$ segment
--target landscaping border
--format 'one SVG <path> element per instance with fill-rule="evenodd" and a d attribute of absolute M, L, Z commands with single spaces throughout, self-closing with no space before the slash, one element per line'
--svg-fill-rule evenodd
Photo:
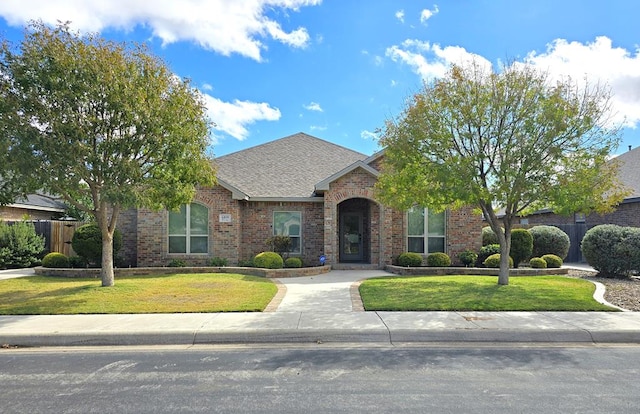
<path fill-rule="evenodd" d="M 115 277 L 132 276 L 165 275 L 179 273 L 236 273 L 268 278 L 284 278 L 308 276 L 312 276 L 327 273 L 331 270 L 331 266 L 327 265 L 325 266 L 294 268 L 270 269 L 246 267 L 148 267 L 126 268 L 118 268 L 114 269 Z M 41 266 L 34 269 L 35 274 L 45 276 L 75 278 L 100 278 L 100 268 L 46 268 Z"/>
<path fill-rule="evenodd" d="M 385 269 L 388 272 L 403 276 L 433 276 L 458 275 L 498 276 L 499 272 L 499 268 L 451 267 L 404 267 L 391 265 L 387 265 Z M 569 268 L 546 268 L 542 269 L 522 268 L 513 268 L 509 271 L 510 276 L 529 276 L 552 275 L 565 275 L 569 273 Z"/>

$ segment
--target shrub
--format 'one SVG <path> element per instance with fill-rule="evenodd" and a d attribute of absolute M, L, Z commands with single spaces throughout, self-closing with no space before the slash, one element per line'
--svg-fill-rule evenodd
<path fill-rule="evenodd" d="M 417 267 L 422 265 L 422 261 L 423 259 L 421 255 L 417 253 L 410 252 L 406 252 L 399 255 L 397 261 L 399 266 L 406 267 Z"/>
<path fill-rule="evenodd" d="M 511 233 L 511 240 L 510 255 L 513 259 L 515 268 L 518 268 L 519 263 L 531 258 L 533 247 L 533 238 L 529 231 L 525 229 L 513 229 Z"/>
<path fill-rule="evenodd" d="M 178 259 L 173 259 L 169 262 L 168 267 L 186 267 L 186 263 L 184 260 Z"/>
<path fill-rule="evenodd" d="M 547 263 L 543 258 L 537 257 L 533 257 L 535 258 L 531 258 L 529 262 L 530 267 L 535 268 L 547 268 Z"/>
<path fill-rule="evenodd" d="M 282 256 L 275 252 L 263 252 L 256 255 L 253 260 L 254 265 L 259 268 L 276 269 L 282 268 L 284 264 Z"/>
<path fill-rule="evenodd" d="M 536 257 L 541 257 L 546 254 L 553 254 L 563 259 L 567 257 L 570 246 L 570 238 L 566 233 L 557 227 L 544 225 L 533 226 L 529 231 L 533 238 L 533 250 L 532 255 Z"/>
<path fill-rule="evenodd" d="M 487 226 L 482 229 L 482 246 L 485 246 L 493 244 L 499 244 L 499 241 L 497 236 L 493 230 L 492 231 L 491 227 Z"/>
<path fill-rule="evenodd" d="M 494 254 L 493 254 L 486 259 L 483 263 L 487 268 L 499 268 L 500 266 L 501 255 L 498 253 Z M 513 260 L 510 256 L 509 259 L 509 268 L 513 267 Z"/>
<path fill-rule="evenodd" d="M 42 266 L 50 268 L 66 268 L 70 267 L 69 260 L 67 256 L 61 253 L 57 252 L 54 252 L 46 254 L 42 260 Z"/>
<path fill-rule="evenodd" d="M 472 266 L 476 263 L 478 256 L 476 253 L 469 250 L 466 250 L 461 253 L 458 256 L 461 263 L 466 267 Z"/>
<path fill-rule="evenodd" d="M 624 257 L 620 257 L 621 250 L 619 246 L 622 241 L 630 232 L 623 227 L 617 226 L 613 224 L 604 224 L 599 226 L 594 227 L 587 232 L 582 240 L 582 253 L 590 266 L 597 270 L 601 276 L 608 277 L 624 277 L 628 276 L 627 262 Z"/>
<path fill-rule="evenodd" d="M 16 222 L 10 225 L 0 220 L 0 269 L 11 268 L 22 268 L 29 267 L 39 262 L 39 256 L 44 249 L 44 238 L 36 233 L 33 223 L 25 221 Z"/>
<path fill-rule="evenodd" d="M 476 267 L 480 267 L 484 266 L 484 261 L 490 256 L 494 254 L 500 254 L 500 248 L 499 244 L 489 244 L 491 245 L 483 246 L 480 250 L 476 262 Z"/>
<path fill-rule="evenodd" d="M 253 259 L 247 259 L 245 260 L 239 260 L 238 262 L 238 266 L 241 267 L 254 267 Z"/>
<path fill-rule="evenodd" d="M 551 268 L 559 268 L 563 265 L 563 261 L 559 256 L 551 254 L 546 254 L 541 257 L 546 263 L 546 267 Z"/>
<path fill-rule="evenodd" d="M 210 260 L 210 265 L 216 267 L 224 267 L 228 265 L 227 259 L 218 257 L 215 257 Z"/>
<path fill-rule="evenodd" d="M 434 267 L 447 267 L 451 265 L 450 257 L 446 254 L 441 252 L 435 252 L 437 253 L 432 253 L 427 256 L 426 260 L 427 266 Z"/>
<path fill-rule="evenodd" d="M 290 257 L 285 260 L 284 265 L 287 268 L 301 268 L 303 264 L 302 260 L 300 258 L 296 257 Z"/>
<path fill-rule="evenodd" d="M 69 259 L 69 266 L 72 268 L 86 268 L 88 265 L 87 261 L 83 258 L 79 256 L 71 256 L 67 259 Z"/>
<path fill-rule="evenodd" d="M 265 243 L 272 251 L 277 253 L 282 256 L 287 254 L 291 251 L 292 245 L 292 241 L 289 236 L 281 235 L 276 235 L 266 239 Z"/>
<path fill-rule="evenodd" d="M 627 275 L 630 275 L 632 270 L 640 271 L 640 228 L 626 227 L 624 237 L 616 247 L 615 245 L 615 251 L 616 255 L 624 264 L 624 269 Z"/>
<path fill-rule="evenodd" d="M 81 226 L 76 229 L 72 239 L 72 245 L 73 249 L 79 256 L 84 258 L 89 264 L 96 265 L 101 265 L 102 255 L 102 234 L 100 228 L 94 223 L 90 223 Z M 114 230 L 113 245 L 113 256 L 115 257 L 122 246 L 122 236 L 119 230 Z"/>

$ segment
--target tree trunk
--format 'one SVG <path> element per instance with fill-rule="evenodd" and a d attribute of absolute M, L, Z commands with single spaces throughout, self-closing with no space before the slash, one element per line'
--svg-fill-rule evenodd
<path fill-rule="evenodd" d="M 102 253 L 101 274 L 102 286 L 107 287 L 114 286 L 114 279 L 113 256 L 113 234 L 108 231 L 105 228 L 102 232 Z"/>
<path fill-rule="evenodd" d="M 509 285 L 509 259 L 511 236 L 511 232 L 509 227 L 505 225 L 504 237 L 504 241 L 499 238 L 500 242 L 500 247 L 501 251 L 500 256 L 500 266 L 498 278 L 498 285 Z"/>

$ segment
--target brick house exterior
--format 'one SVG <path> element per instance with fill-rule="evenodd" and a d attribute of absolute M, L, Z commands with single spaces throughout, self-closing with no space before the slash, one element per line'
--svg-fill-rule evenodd
<path fill-rule="evenodd" d="M 288 235 L 296 240 L 296 250 L 289 255 L 300 257 L 306 266 L 319 264 L 322 255 L 333 268 L 365 267 L 382 268 L 407 249 L 407 215 L 376 202 L 374 188 L 385 152 L 368 156 L 302 133 L 287 137 L 218 158 L 218 186 L 199 189 L 189 210 L 183 209 L 180 214 L 164 211 L 156 212 L 144 209 L 127 211 L 119 219 L 119 225 L 124 237 L 124 262 L 133 266 L 165 266 L 173 259 L 183 260 L 189 265 L 208 265 L 213 257 L 225 258 L 230 266 L 249 259 L 267 248 L 264 241 L 287 226 Z M 444 249 L 456 264 L 458 254 L 466 249 L 477 250 L 481 244 L 482 219 L 469 208 L 445 212 Z M 196 224 L 191 246 L 207 248 L 195 254 L 187 251 L 189 232 L 178 234 L 172 243 L 172 232 L 183 232 L 184 222 L 184 217 L 197 217 L 201 223 Z M 206 225 L 206 234 L 201 230 Z"/>

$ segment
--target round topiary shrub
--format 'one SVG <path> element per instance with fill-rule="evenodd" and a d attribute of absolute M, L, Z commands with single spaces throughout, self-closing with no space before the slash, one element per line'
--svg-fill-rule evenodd
<path fill-rule="evenodd" d="M 72 246 L 77 255 L 83 257 L 89 264 L 96 265 L 100 265 L 102 260 L 102 234 L 100 229 L 94 222 L 80 226 L 75 231 L 72 240 Z M 122 247 L 122 236 L 119 230 L 114 230 L 113 245 L 113 256 L 115 257 L 117 253 Z"/>
<path fill-rule="evenodd" d="M 541 268 L 547 268 L 547 262 L 542 258 L 538 257 L 534 257 L 529 260 L 529 263 L 530 267 L 538 269 Z"/>
<path fill-rule="evenodd" d="M 302 260 L 300 258 L 296 257 L 288 257 L 284 262 L 284 266 L 287 268 L 301 268 L 303 264 Z"/>
<path fill-rule="evenodd" d="M 283 267 L 284 263 L 283 259 L 278 253 L 272 252 L 263 252 L 256 255 L 253 260 L 254 266 L 260 268 L 275 269 L 279 269 Z"/>
<path fill-rule="evenodd" d="M 42 266 L 50 268 L 66 268 L 70 267 L 69 260 L 67 256 L 61 253 L 57 252 L 54 252 L 46 254 L 42 260 Z"/>
<path fill-rule="evenodd" d="M 480 267 L 484 266 L 484 261 L 490 256 L 494 254 L 500 254 L 500 248 L 499 244 L 489 244 L 491 245 L 483 246 L 480 250 L 476 262 L 476 267 Z"/>
<path fill-rule="evenodd" d="M 544 225 L 533 226 L 529 231 L 533 238 L 533 248 L 532 255 L 536 257 L 541 257 L 546 254 L 553 254 L 563 259 L 567 257 L 570 246 L 570 238 L 566 233 L 557 227 Z"/>
<path fill-rule="evenodd" d="M 422 261 L 423 259 L 421 255 L 417 253 L 410 252 L 406 252 L 401 254 L 398 258 L 397 262 L 399 266 L 408 267 L 418 267 L 422 265 Z"/>
<path fill-rule="evenodd" d="M 466 267 L 472 266 L 476 263 L 478 256 L 478 254 L 469 250 L 466 250 L 458 255 L 460 262 Z"/>
<path fill-rule="evenodd" d="M 498 268 L 500 267 L 500 263 L 501 255 L 498 253 L 490 256 L 485 260 L 483 264 L 488 268 Z M 509 267 L 512 268 L 513 266 L 513 260 L 510 256 L 509 259 Z"/>
<path fill-rule="evenodd" d="M 493 230 L 492 231 L 491 227 L 487 226 L 488 227 L 483 227 L 482 232 L 482 246 L 485 246 L 493 244 L 499 244 L 499 241 L 497 236 Z"/>
<path fill-rule="evenodd" d="M 551 254 L 546 254 L 541 257 L 546 263 L 546 267 L 551 268 L 559 268 L 563 265 L 563 261 L 559 256 Z"/>
<path fill-rule="evenodd" d="M 617 254 L 616 248 L 625 237 L 625 230 L 621 226 L 605 224 L 594 227 L 587 231 L 582 241 L 581 246 L 582 252 L 589 265 L 595 269 L 604 277 L 627 277 L 625 262 Z"/>
<path fill-rule="evenodd" d="M 531 258 L 533 247 L 533 237 L 527 229 L 513 229 L 511 233 L 511 240 L 510 255 L 513 259 L 515 268 L 518 268 L 519 263 Z"/>
<path fill-rule="evenodd" d="M 449 256 L 445 253 L 439 252 L 428 254 L 427 259 L 426 257 L 427 266 L 432 267 L 449 267 L 451 264 L 451 260 Z"/>

